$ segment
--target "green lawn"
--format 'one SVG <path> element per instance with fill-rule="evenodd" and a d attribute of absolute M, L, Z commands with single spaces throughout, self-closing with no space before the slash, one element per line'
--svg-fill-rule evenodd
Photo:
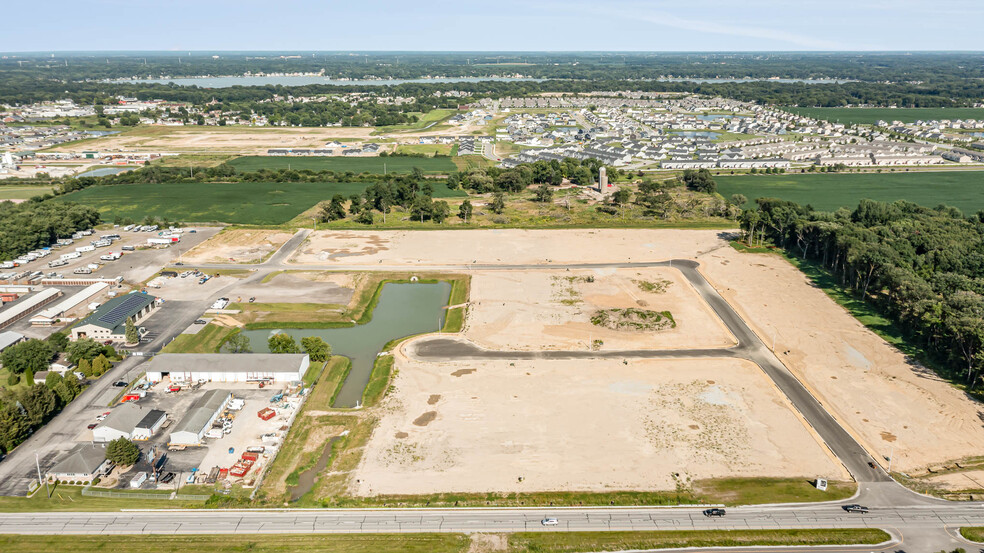
<path fill-rule="evenodd" d="M 782 109 L 796 114 L 816 119 L 821 119 L 844 124 L 873 124 L 879 120 L 883 120 L 889 123 L 895 120 L 910 123 L 918 120 L 961 119 L 984 119 L 984 108 L 816 108 L 802 108 L 790 107 Z"/>
<path fill-rule="evenodd" d="M 76 202 L 92 206 L 99 210 L 105 220 L 111 220 L 117 215 L 139 220 L 149 215 L 184 222 L 219 222 L 237 224 L 275 225 L 285 223 L 319 202 L 328 200 L 335 194 L 349 195 L 361 193 L 370 183 L 198 183 L 136 184 L 93 186 L 57 198 L 53 201 Z M 435 198 L 466 196 L 461 190 L 451 191 L 443 183 L 433 183 Z"/>
<path fill-rule="evenodd" d="M 961 536 L 968 540 L 976 542 L 984 542 L 984 528 L 980 527 L 966 527 L 960 529 Z"/>
<path fill-rule="evenodd" d="M 449 157 L 426 158 L 397 156 L 391 157 L 356 157 L 334 156 L 330 157 L 314 156 L 243 156 L 227 162 L 239 171 L 248 172 L 263 169 L 277 170 L 290 168 L 296 170 L 306 169 L 316 171 L 328 170 L 336 172 L 373 173 L 409 173 L 414 167 L 418 167 L 426 173 L 445 173 L 457 170 L 456 166 Z"/>
<path fill-rule="evenodd" d="M 612 551 L 686 547 L 770 546 L 789 545 L 824 545 L 877 544 L 891 539 L 890 535 L 879 529 L 858 528 L 854 529 L 745 530 L 724 530 L 628 532 L 538 532 L 518 533 L 510 535 L 508 552 L 575 553 L 585 551 Z"/>
<path fill-rule="evenodd" d="M 0 188 L 0 201 L 11 199 L 26 199 L 43 194 L 52 192 L 52 186 L 22 185 L 2 185 Z"/>
<path fill-rule="evenodd" d="M 124 553 L 184 553 L 207 550 L 211 553 L 292 553 L 296 552 L 317 553 L 458 553 L 467 550 L 471 539 L 461 534 L 369 534 L 347 535 L 301 535 L 279 534 L 275 535 L 234 535 L 219 536 L 199 535 L 175 536 L 157 535 L 149 539 L 145 536 L 86 536 L 76 535 L 44 536 L 8 535 L 0 536 L 0 551 L 7 553 L 39 553 L 69 551 L 80 553 L 101 552 Z"/>
<path fill-rule="evenodd" d="M 744 195 L 750 200 L 746 207 L 754 207 L 754 199 L 761 197 L 775 197 L 796 202 L 802 205 L 808 204 L 819 210 L 835 210 L 840 207 L 854 208 L 862 198 L 883 201 L 908 200 L 925 206 L 934 207 L 942 203 L 959 208 L 968 215 L 984 208 L 984 171 L 914 171 L 910 172 L 876 173 L 807 174 L 793 173 L 774 175 L 724 175 L 715 177 L 720 194 L 726 198 L 737 193 Z"/>
<path fill-rule="evenodd" d="M 238 329 L 212 324 L 207 324 L 195 334 L 180 334 L 171 342 L 164 347 L 162 352 L 169 353 L 213 353 L 218 352 L 223 343 L 234 333 L 238 331 Z"/>

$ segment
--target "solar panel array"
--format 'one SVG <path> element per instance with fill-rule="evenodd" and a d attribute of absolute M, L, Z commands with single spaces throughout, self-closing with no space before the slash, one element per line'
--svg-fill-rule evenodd
<path fill-rule="evenodd" d="M 110 326 L 116 326 L 124 322 L 127 317 L 147 304 L 149 299 L 145 294 L 130 294 L 114 308 L 98 317 L 98 321 Z"/>

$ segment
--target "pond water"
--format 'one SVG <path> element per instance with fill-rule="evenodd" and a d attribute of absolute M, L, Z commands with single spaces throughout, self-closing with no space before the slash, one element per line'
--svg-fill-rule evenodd
<path fill-rule="evenodd" d="M 302 337 L 320 336 L 332 346 L 333 354 L 347 356 L 351 361 L 351 370 L 335 400 L 333 407 L 349 408 L 357 406 L 368 383 L 375 359 L 388 341 L 413 335 L 438 331 L 443 326 L 446 306 L 450 296 L 451 286 L 446 282 L 432 283 L 388 283 L 384 285 L 370 323 L 342 328 L 318 329 L 298 329 L 294 328 L 251 330 L 243 332 L 250 340 L 253 351 L 260 353 L 268 352 L 268 339 L 278 333 L 288 333 L 299 343 Z"/>
<path fill-rule="evenodd" d="M 322 85 L 353 86 L 360 85 L 379 86 L 396 85 L 410 83 L 475 83 L 485 81 L 510 82 L 515 81 L 542 81 L 543 79 L 504 77 L 471 77 L 449 78 L 413 79 L 364 79 L 342 80 L 319 76 L 254 76 L 180 77 L 160 79 L 129 79 L 113 80 L 107 82 L 139 84 L 163 84 L 172 83 L 183 86 L 196 86 L 204 88 L 222 88 L 236 86 L 255 86 L 278 85 L 289 86 Z"/>
<path fill-rule="evenodd" d="M 720 135 L 720 133 L 711 131 L 671 131 L 672 134 L 683 136 L 689 138 L 707 138 L 712 140 L 718 138 Z"/>
<path fill-rule="evenodd" d="M 98 177 L 111 175 L 130 170 L 130 167 L 104 167 L 87 171 L 76 176 L 79 177 Z"/>

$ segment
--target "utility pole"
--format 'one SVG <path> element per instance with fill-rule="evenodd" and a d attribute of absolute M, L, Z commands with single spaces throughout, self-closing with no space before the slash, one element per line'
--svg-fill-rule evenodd
<path fill-rule="evenodd" d="M 35 452 L 37 472 L 38 472 L 39 484 L 39 489 L 42 481 L 42 476 L 41 474 L 39 461 L 39 457 L 37 452 Z M 47 481 L 44 481 L 45 486 L 47 491 L 47 498 L 50 499 L 50 487 Z"/>

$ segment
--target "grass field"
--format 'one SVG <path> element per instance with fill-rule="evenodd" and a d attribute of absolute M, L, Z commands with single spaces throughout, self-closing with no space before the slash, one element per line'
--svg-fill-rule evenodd
<path fill-rule="evenodd" d="M 315 171 L 328 170 L 336 172 L 373 173 L 409 173 L 414 167 L 418 167 L 426 173 L 445 173 L 456 170 L 456 166 L 449 157 L 428 158 L 406 157 L 354 157 L 334 156 L 330 157 L 312 156 L 242 156 L 227 162 L 238 170 L 245 172 L 263 169 L 277 170 L 290 168 L 296 170 L 306 169 Z"/>
<path fill-rule="evenodd" d="M 774 197 L 810 205 L 819 210 L 834 210 L 840 207 L 856 207 L 861 198 L 882 201 L 907 200 L 932 208 L 942 203 L 959 208 L 968 215 L 984 208 L 984 171 L 921 171 L 917 172 L 889 173 L 745 175 L 717 176 L 718 190 L 726 199 L 737 192 L 749 198 L 749 207 L 754 205 L 753 200 L 760 197 Z"/>
<path fill-rule="evenodd" d="M 452 144 L 403 144 L 396 147 L 397 153 L 430 155 L 439 154 L 449 156 L 451 153 L 453 146 Z"/>
<path fill-rule="evenodd" d="M 580 532 L 548 533 L 538 532 L 518 533 L 509 536 L 509 552 L 574 553 L 585 551 L 614 551 L 685 547 L 710 547 L 863 544 L 876 544 L 889 540 L 890 536 L 881 529 L 846 529 L 758 530 L 711 530 L 689 531 L 617 532 Z"/>
<path fill-rule="evenodd" d="M 906 123 L 914 122 L 918 120 L 963 119 L 984 119 L 984 108 L 800 108 L 790 107 L 784 109 L 795 114 L 817 119 L 821 119 L 844 124 L 873 124 L 879 120 L 883 120 L 890 123 L 897 120 Z"/>
<path fill-rule="evenodd" d="M 43 194 L 52 192 L 52 186 L 22 185 L 2 185 L 0 188 L 0 201 L 14 199 L 26 199 Z"/>
<path fill-rule="evenodd" d="M 328 200 L 335 194 L 349 195 L 361 193 L 370 183 L 207 183 L 132 184 L 109 186 L 93 186 L 59 197 L 55 201 L 77 202 L 97 208 L 105 219 L 110 221 L 117 215 L 139 220 L 149 215 L 185 222 L 220 222 L 237 224 L 275 225 L 285 223 L 320 202 Z M 438 198 L 466 196 L 464 192 L 448 190 L 442 183 L 434 183 L 434 196 Z"/>
<path fill-rule="evenodd" d="M 38 553 L 62 551 L 74 551 L 78 553 L 103 552 L 126 553 L 184 553 L 192 551 L 208 551 L 212 553 L 236 553 L 243 552 L 266 553 L 291 553 L 299 551 L 314 553 L 450 553 L 466 552 L 470 539 L 462 534 L 372 534 L 350 535 L 284 535 L 246 535 L 224 536 L 193 535 L 185 536 L 153 536 L 152 540 L 144 536 L 0 536 L 0 549 L 6 553 Z"/>

